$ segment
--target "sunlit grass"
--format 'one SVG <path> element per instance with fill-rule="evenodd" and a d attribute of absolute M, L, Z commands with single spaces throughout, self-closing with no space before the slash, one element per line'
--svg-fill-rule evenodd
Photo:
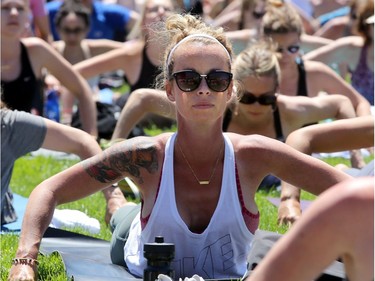
<path fill-rule="evenodd" d="M 13 191 L 25 197 L 29 196 L 34 187 L 47 178 L 75 164 L 78 161 L 72 160 L 57 160 L 52 158 L 39 156 L 35 157 L 26 156 L 17 160 L 15 166 L 10 186 Z M 88 197 L 77 201 L 59 206 L 59 209 L 72 209 L 79 210 L 85 213 L 90 217 L 98 219 L 101 225 L 101 229 L 99 233 L 94 235 L 87 232 L 82 229 L 74 229 L 74 231 L 83 234 L 92 236 L 109 241 L 111 237 L 111 233 L 104 221 L 106 203 L 101 191 Z M 275 197 L 279 197 L 279 192 L 275 190 L 258 192 L 255 199 L 261 214 L 260 225 L 260 229 L 281 233 L 285 233 L 288 229 L 284 226 L 280 227 L 277 224 L 277 208 L 267 200 L 268 196 Z M 63 264 L 59 255 L 54 255 L 43 257 L 40 254 L 39 280 L 67 280 Z M 1 235 L 1 242 L 0 271 L 1 280 L 6 281 L 11 264 L 11 260 L 15 255 L 18 243 L 18 235 L 5 234 L 7 235 Z M 334 165 L 341 163 L 350 164 L 349 161 L 341 158 L 326 159 L 329 164 Z M 316 197 L 304 191 L 302 193 L 302 199 L 311 200 Z"/>

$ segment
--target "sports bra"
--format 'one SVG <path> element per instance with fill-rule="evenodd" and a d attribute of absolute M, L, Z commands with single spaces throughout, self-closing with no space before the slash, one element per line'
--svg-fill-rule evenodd
<path fill-rule="evenodd" d="M 298 81 L 297 96 L 308 96 L 307 86 L 306 77 L 306 73 L 304 65 L 303 60 L 299 58 L 296 62 L 297 64 L 299 78 Z"/>
<path fill-rule="evenodd" d="M 36 109 L 39 115 L 43 115 L 43 106 L 44 102 L 43 91 L 43 85 L 41 79 L 37 79 L 33 71 L 27 50 L 23 43 L 20 42 L 21 48 L 21 73 L 15 80 L 11 81 L 5 81 L 1 80 L 1 84 L 2 92 L 1 99 L 10 109 L 28 112 L 31 112 L 32 109 Z"/>
<path fill-rule="evenodd" d="M 276 133 L 276 139 L 283 142 L 285 141 L 285 139 L 283 135 L 280 117 L 279 109 L 276 106 L 276 108 L 273 112 L 274 126 Z M 227 109 L 224 115 L 223 126 L 223 131 L 226 132 L 228 131 L 229 124 L 232 118 L 232 111 L 229 109 Z"/>
<path fill-rule="evenodd" d="M 154 65 L 149 59 L 146 53 L 146 48 L 145 46 L 142 52 L 142 63 L 141 72 L 138 80 L 135 84 L 131 85 L 130 84 L 131 92 L 132 92 L 137 89 L 142 88 L 154 88 L 155 80 L 156 77 L 160 70 L 159 71 L 159 66 Z"/>

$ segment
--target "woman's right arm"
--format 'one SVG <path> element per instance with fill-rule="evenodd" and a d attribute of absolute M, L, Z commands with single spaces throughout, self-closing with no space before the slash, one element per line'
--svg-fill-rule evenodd
<path fill-rule="evenodd" d="M 81 74 L 85 79 L 89 79 L 103 73 L 118 70 L 123 70 L 126 74 L 132 71 L 133 66 L 130 60 L 131 56 L 135 53 L 134 46 L 136 45 L 132 42 L 123 43 L 123 46 L 93 57 L 75 64 L 73 68 Z"/>
<path fill-rule="evenodd" d="M 331 66 L 335 64 L 340 64 L 344 62 L 349 65 L 353 66 L 353 64 L 355 65 L 358 58 L 358 47 L 352 41 L 356 41 L 361 38 L 357 36 L 349 36 L 351 37 L 346 37 L 335 40 L 330 43 L 309 52 L 305 55 L 303 57 L 304 60 L 310 60 L 323 62 L 327 65 Z"/>
<path fill-rule="evenodd" d="M 55 207 L 61 204 L 74 201 L 90 195 L 118 181 L 127 176 L 136 182 L 141 191 L 143 186 L 150 186 L 150 178 L 159 175 L 160 169 L 158 152 L 160 148 L 154 138 L 138 137 L 116 144 L 99 154 L 77 164 L 55 175 L 39 184 L 32 192 L 29 198 L 22 225 L 18 248 L 16 254 L 16 258 L 26 258 L 37 259 L 39 249 L 42 237 L 52 218 Z M 9 280 L 19 280 L 22 276 L 27 278 L 21 280 L 35 280 L 37 268 L 28 264 L 16 264 L 11 267 L 9 276 Z"/>

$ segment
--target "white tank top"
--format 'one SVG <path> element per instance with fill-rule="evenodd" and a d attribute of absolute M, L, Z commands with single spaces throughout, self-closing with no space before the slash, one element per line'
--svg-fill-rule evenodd
<path fill-rule="evenodd" d="M 168 141 L 165 148 L 165 155 L 159 192 L 150 216 L 145 228 L 141 231 L 140 213 L 132 223 L 127 241 L 124 248 L 124 255 L 125 261 L 131 273 L 143 277 L 143 271 L 147 263 L 143 256 L 143 244 L 154 242 L 155 236 L 164 236 L 165 243 L 175 243 L 175 258 L 172 264 L 175 274 L 175 279 L 187 277 L 192 277 L 195 273 L 205 279 L 232 278 L 240 278 L 246 273 L 246 261 L 253 235 L 248 229 L 244 221 L 237 192 L 235 170 L 235 160 L 233 146 L 228 137 L 224 135 L 225 145 L 224 167 L 221 190 L 218 204 L 209 224 L 203 233 L 195 233 L 191 232 L 178 213 L 175 197 L 174 182 L 173 159 L 174 144 L 177 134 L 173 134 Z"/>

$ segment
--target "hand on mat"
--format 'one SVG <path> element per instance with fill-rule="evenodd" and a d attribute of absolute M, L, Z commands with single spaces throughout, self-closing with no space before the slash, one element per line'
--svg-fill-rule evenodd
<path fill-rule="evenodd" d="M 284 224 L 289 226 L 290 227 L 294 222 L 300 218 L 301 214 L 301 212 L 300 203 L 295 199 L 290 198 L 290 199 L 285 200 L 280 202 L 280 205 L 278 211 L 278 224 L 280 225 Z"/>
<path fill-rule="evenodd" d="M 115 185 L 112 186 L 107 188 L 103 191 L 103 192 L 107 202 L 105 217 L 105 221 L 108 225 L 114 212 L 121 207 L 127 202 L 120 188 Z"/>
<path fill-rule="evenodd" d="M 17 265 L 13 265 L 10 270 L 8 278 L 8 281 L 32 281 L 37 280 L 36 276 L 36 267 L 33 267 L 29 265 L 19 264 Z"/>

